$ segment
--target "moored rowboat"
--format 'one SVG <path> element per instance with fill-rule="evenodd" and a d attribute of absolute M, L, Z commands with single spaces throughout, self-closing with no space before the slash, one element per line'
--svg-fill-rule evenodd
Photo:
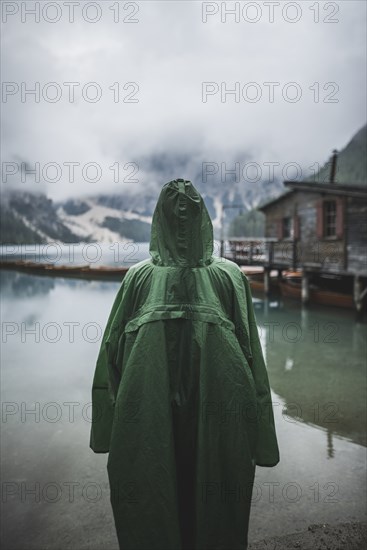
<path fill-rule="evenodd" d="M 315 286 L 310 285 L 309 292 L 309 302 L 330 306 L 335 306 L 345 308 L 354 308 L 354 302 L 352 294 L 348 294 L 341 292 L 332 291 L 325 289 L 318 288 Z M 279 285 L 283 297 L 292 298 L 301 300 L 302 296 L 302 272 L 285 271 Z"/>
<path fill-rule="evenodd" d="M 72 277 L 76 278 L 105 279 L 120 281 L 126 274 L 129 268 L 121 266 L 120 267 L 104 266 L 90 266 L 89 264 L 83 265 L 65 265 L 47 264 L 35 262 L 19 260 L 10 261 L 0 261 L 0 269 L 3 269 L 23 271 L 39 275 Z"/>

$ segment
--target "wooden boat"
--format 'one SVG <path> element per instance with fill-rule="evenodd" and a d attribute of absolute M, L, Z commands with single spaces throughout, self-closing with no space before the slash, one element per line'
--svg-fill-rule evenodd
<path fill-rule="evenodd" d="M 19 260 L 13 260 L 9 261 L 0 261 L 0 269 L 4 269 L 22 271 L 39 275 L 68 277 L 94 279 L 105 279 L 117 281 L 121 281 L 126 274 L 129 268 L 127 267 L 98 266 L 82 265 L 65 265 L 47 264 L 35 262 Z"/>
<path fill-rule="evenodd" d="M 346 308 L 354 308 L 355 306 L 352 294 L 348 294 L 319 288 L 315 285 L 310 284 L 309 291 L 309 296 L 310 302 L 325 305 Z M 279 284 L 279 286 L 283 297 L 291 298 L 301 300 L 302 296 L 302 273 L 298 271 L 285 271 Z"/>
<path fill-rule="evenodd" d="M 265 288 L 264 279 L 264 269 L 256 269 L 246 266 L 248 267 L 241 267 L 241 269 L 246 275 L 249 281 L 251 290 L 253 291 L 264 292 Z M 278 286 L 278 277 L 271 274 L 270 279 L 270 290 L 276 290 Z"/>
<path fill-rule="evenodd" d="M 264 273 L 261 273 L 257 274 L 251 274 L 248 278 L 250 285 L 251 290 L 256 291 L 264 291 L 265 286 L 264 285 Z"/>

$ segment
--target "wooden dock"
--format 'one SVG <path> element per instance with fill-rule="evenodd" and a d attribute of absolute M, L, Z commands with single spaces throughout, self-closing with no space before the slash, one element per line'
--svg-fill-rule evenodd
<path fill-rule="evenodd" d="M 295 238 L 285 243 L 281 240 L 274 238 L 255 239 L 247 238 L 229 238 L 225 248 L 225 243 L 220 243 L 224 258 L 236 262 L 247 275 L 252 289 L 262 292 L 267 295 L 277 289 L 284 297 L 296 299 L 305 304 L 312 303 L 334 306 L 344 308 L 355 308 L 357 312 L 362 314 L 366 308 L 367 289 L 366 284 L 367 279 L 364 271 L 346 269 L 337 261 L 330 263 L 303 262 L 299 252 L 299 244 Z"/>
<path fill-rule="evenodd" d="M 57 276 L 84 279 L 106 280 L 115 281 L 121 281 L 126 274 L 129 268 L 125 267 L 99 266 L 101 267 L 91 266 L 89 264 L 73 266 L 67 265 L 59 265 L 47 263 L 43 263 L 20 260 L 11 260 L 9 261 L 0 261 L 0 269 L 15 270 L 37 275 L 46 276 Z"/>

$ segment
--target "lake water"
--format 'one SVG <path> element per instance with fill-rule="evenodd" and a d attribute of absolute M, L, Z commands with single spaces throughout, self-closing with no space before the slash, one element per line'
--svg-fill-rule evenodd
<path fill-rule="evenodd" d="M 135 242 L 93 243 L 66 243 L 52 242 L 47 244 L 17 245 L 4 245 L 0 246 L 0 258 L 5 261 L 12 260 L 21 260 L 46 263 L 60 265 L 84 265 L 88 264 L 92 266 L 106 265 L 111 266 L 130 266 L 149 256 L 149 243 L 145 242 Z M 219 249 L 219 243 L 215 242 L 215 250 Z"/>
<path fill-rule="evenodd" d="M 101 338 L 119 283 L 33 276 L 12 271 L 1 271 L 2 362 L 2 443 L 3 543 L 7 550 L 45 548 L 55 550 L 118 549 L 109 498 L 106 464 L 108 455 L 96 455 L 89 448 L 91 384 Z M 366 506 L 366 324 L 355 324 L 353 313 L 331 308 L 301 308 L 297 303 L 253 298 L 270 380 L 281 459 L 275 468 L 257 468 L 250 522 L 249 541 L 304 529 L 311 523 L 365 520 Z"/>

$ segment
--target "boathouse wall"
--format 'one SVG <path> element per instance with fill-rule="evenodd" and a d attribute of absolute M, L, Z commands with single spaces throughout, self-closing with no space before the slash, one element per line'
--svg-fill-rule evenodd
<path fill-rule="evenodd" d="M 336 273 L 344 273 L 347 268 L 347 235 L 346 227 L 349 220 L 345 214 L 345 207 L 346 199 L 338 194 L 328 194 L 324 196 L 320 192 L 300 191 L 288 193 L 266 210 L 265 234 L 266 238 L 276 238 L 278 242 L 274 243 L 272 262 L 279 266 L 283 266 L 306 267 Z M 320 219 L 323 200 L 335 201 L 338 206 L 338 230 L 337 236 L 325 237 L 321 234 Z M 352 245 L 348 248 L 355 264 L 359 256 L 359 248 Z M 284 234 L 284 220 L 288 220 L 288 232 Z M 354 209 L 358 210 L 358 204 L 351 204 L 351 217 Z M 353 232 L 353 239 L 355 232 L 361 231 L 357 227 Z M 361 235 L 361 245 L 364 240 Z M 357 225 L 363 222 L 359 221 Z"/>
<path fill-rule="evenodd" d="M 360 198 L 349 197 L 347 200 L 347 222 L 346 226 L 347 240 L 347 269 L 357 274 L 367 274 L 367 201 Z"/>

